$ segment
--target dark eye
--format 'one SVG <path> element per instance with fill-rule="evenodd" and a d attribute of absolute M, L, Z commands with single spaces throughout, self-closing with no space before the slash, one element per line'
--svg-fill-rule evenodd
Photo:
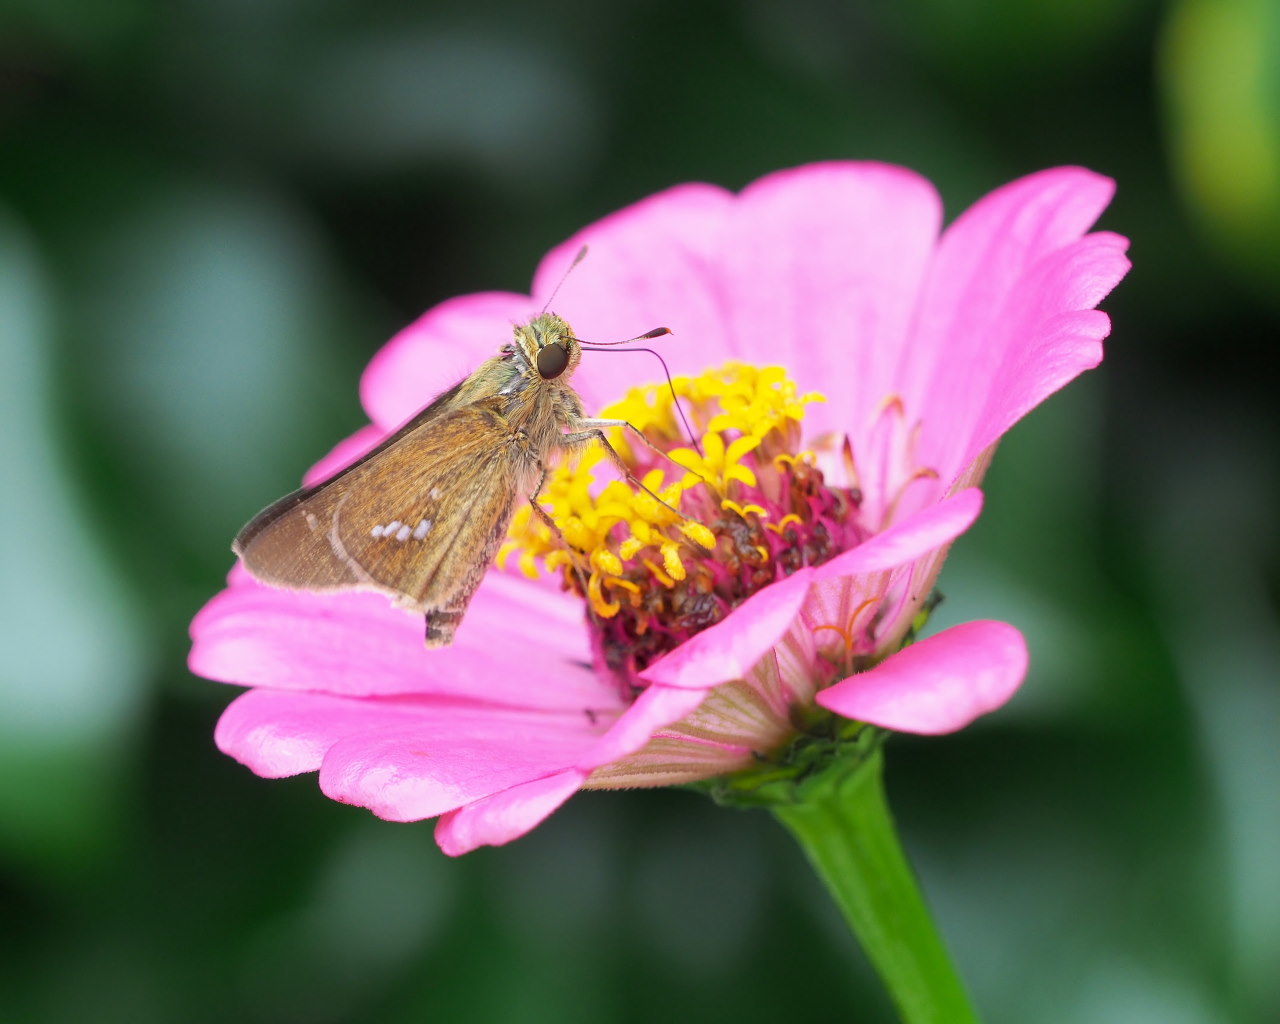
<path fill-rule="evenodd" d="M 536 361 L 538 373 L 544 379 L 553 379 L 559 376 L 565 371 L 568 361 L 568 353 L 566 348 L 555 342 L 540 349 L 537 354 Z"/>

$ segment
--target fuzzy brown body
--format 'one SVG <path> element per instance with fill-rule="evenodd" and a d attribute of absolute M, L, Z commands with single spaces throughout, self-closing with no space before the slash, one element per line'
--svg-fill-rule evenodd
<path fill-rule="evenodd" d="M 427 647 L 447 645 L 503 540 L 519 502 L 530 500 L 537 514 L 550 521 L 536 501 L 551 456 L 604 438 L 600 428 L 614 422 L 584 419 L 581 400 L 568 384 L 582 353 L 569 325 L 556 314 L 546 313 L 515 329 L 513 341 L 471 375 L 438 398 L 372 451 L 325 482 L 289 494 L 257 514 L 237 535 L 232 547 L 252 576 L 272 586 L 311 591 L 375 589 L 393 596 L 398 605 L 425 614 Z"/>

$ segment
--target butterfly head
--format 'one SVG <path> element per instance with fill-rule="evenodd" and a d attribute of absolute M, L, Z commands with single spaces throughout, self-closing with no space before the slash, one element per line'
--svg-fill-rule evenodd
<path fill-rule="evenodd" d="M 542 313 L 525 325 L 516 327 L 513 347 L 516 357 L 543 380 L 550 380 L 571 375 L 580 361 L 581 351 L 579 344 L 567 322 L 554 313 Z"/>

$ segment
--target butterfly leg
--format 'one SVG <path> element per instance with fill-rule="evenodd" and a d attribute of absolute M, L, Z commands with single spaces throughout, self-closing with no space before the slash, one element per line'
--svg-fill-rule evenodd
<path fill-rule="evenodd" d="M 564 536 L 563 532 L 550 514 L 537 500 L 545 484 L 548 473 L 543 466 L 538 483 L 530 495 L 529 502 L 534 513 L 560 541 L 564 549 L 568 553 L 578 579 L 583 595 L 587 594 L 589 569 L 580 552 L 572 547 Z"/>
<path fill-rule="evenodd" d="M 586 429 L 616 428 L 629 430 L 647 448 L 685 473 L 691 473 L 705 482 L 705 478 L 694 470 L 676 463 L 667 452 L 657 446 L 636 426 L 625 420 L 591 418 L 578 420 L 573 426 Z M 607 443 L 602 441 L 612 459 L 620 459 L 615 450 Z M 702 451 L 696 440 L 690 436 L 694 447 L 701 456 Z"/>
<path fill-rule="evenodd" d="M 596 442 L 632 486 L 648 494 L 686 523 L 689 518 L 643 484 L 633 473 L 607 439 L 602 428 L 607 427 L 629 428 L 649 447 L 669 461 L 670 457 L 651 443 L 638 428 L 624 420 L 582 419 L 573 423 L 576 428 L 572 433 L 564 434 L 560 442 L 562 447 L 570 451 L 587 447 Z M 692 472 L 674 462 L 683 472 Z"/>

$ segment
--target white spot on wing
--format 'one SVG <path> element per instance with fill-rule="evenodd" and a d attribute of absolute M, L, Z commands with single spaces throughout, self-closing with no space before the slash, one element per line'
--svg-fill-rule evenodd
<path fill-rule="evenodd" d="M 439 487 L 432 487 L 429 493 L 429 498 L 432 500 L 437 500 L 440 496 L 441 493 Z"/>
<path fill-rule="evenodd" d="M 397 519 L 385 524 L 376 525 L 370 529 L 370 535 L 375 538 L 394 538 L 400 542 L 404 542 L 412 538 L 416 540 L 424 539 L 434 523 L 432 518 L 424 518 L 419 520 L 417 526 L 413 528 Z"/>

